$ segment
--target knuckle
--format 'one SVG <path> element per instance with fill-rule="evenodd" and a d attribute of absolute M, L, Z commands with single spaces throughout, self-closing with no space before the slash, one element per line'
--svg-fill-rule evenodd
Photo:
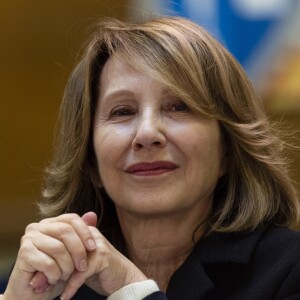
<path fill-rule="evenodd" d="M 103 256 L 107 256 L 110 252 L 108 248 L 104 242 L 100 240 L 98 240 L 97 243 L 97 250 L 98 254 L 102 256 L 103 258 Z"/>
<path fill-rule="evenodd" d="M 42 219 L 39 223 L 44 224 L 45 223 L 49 223 L 51 219 L 52 218 L 44 218 L 46 219 Z"/>
<path fill-rule="evenodd" d="M 81 226 L 80 225 L 82 226 L 83 225 L 83 221 L 81 219 L 77 214 L 76 217 L 72 217 L 69 222 L 71 222 L 69 223 L 73 226 L 79 226 L 77 225 Z"/>
<path fill-rule="evenodd" d="M 78 214 L 74 213 L 69 213 L 68 216 L 70 220 L 70 221 L 77 220 L 80 218 Z"/>
<path fill-rule="evenodd" d="M 60 225 L 59 223 L 58 229 L 60 233 L 61 237 L 63 235 L 69 234 L 73 232 L 73 230 L 72 226 L 66 223 L 61 223 Z"/>
<path fill-rule="evenodd" d="M 27 225 L 25 229 L 25 233 L 26 233 L 36 230 L 37 224 L 38 223 L 32 223 L 28 225 Z"/>
<path fill-rule="evenodd" d="M 97 228 L 92 226 L 90 226 L 88 227 L 89 231 L 89 232 L 95 240 L 102 240 L 104 238 Z"/>
<path fill-rule="evenodd" d="M 63 243 L 59 241 L 57 241 L 52 247 L 51 251 L 52 251 L 54 257 L 58 256 L 59 255 L 60 255 L 65 252 L 65 247 Z"/>
<path fill-rule="evenodd" d="M 50 273 L 53 275 L 53 278 L 56 277 L 56 276 L 58 272 L 56 264 L 54 260 L 49 260 L 51 259 L 44 261 L 44 268 L 45 272 Z"/>
<path fill-rule="evenodd" d="M 28 256 L 28 253 L 31 253 L 33 249 L 32 250 L 32 246 L 31 243 L 29 243 L 27 238 L 23 237 L 21 240 L 21 246 L 19 250 L 18 255 L 22 257 L 27 256 Z"/>
<path fill-rule="evenodd" d="M 51 285 L 55 285 L 61 278 L 61 273 L 59 269 L 54 262 L 49 260 L 50 261 L 45 262 L 44 269 L 44 271 L 43 271 L 48 279 L 48 281 Z"/>
<path fill-rule="evenodd" d="M 80 219 L 79 215 L 78 215 L 74 213 L 70 214 L 68 214 L 67 217 L 68 218 L 63 221 L 73 227 L 76 226 L 76 223 L 77 225 L 79 221 L 80 223 Z"/>
<path fill-rule="evenodd" d="M 99 236 L 100 235 L 99 231 L 96 227 L 92 226 L 90 226 L 88 227 L 90 232 L 91 232 L 92 235 Z"/>
<path fill-rule="evenodd" d="M 60 276 L 55 275 L 57 274 L 50 274 L 48 277 L 48 283 L 51 285 L 56 285 L 57 282 L 61 279 Z"/>
<path fill-rule="evenodd" d="M 76 261 L 78 263 L 83 260 L 86 260 L 87 258 L 87 254 L 84 248 L 85 247 L 79 247 L 71 253 L 72 258 L 74 262 Z"/>
<path fill-rule="evenodd" d="M 25 236 L 22 236 L 20 241 L 21 247 L 23 247 L 27 246 L 28 242 L 29 239 L 27 235 L 23 235 Z"/>
<path fill-rule="evenodd" d="M 62 271 L 64 272 L 62 274 L 62 279 L 63 281 L 67 281 L 71 276 L 74 271 L 74 268 L 71 269 Z"/>

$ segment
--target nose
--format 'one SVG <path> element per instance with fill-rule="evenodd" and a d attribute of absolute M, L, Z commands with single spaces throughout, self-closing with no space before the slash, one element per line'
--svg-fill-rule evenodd
<path fill-rule="evenodd" d="M 132 142 L 132 148 L 135 150 L 145 149 L 150 150 L 154 148 L 163 148 L 166 144 L 166 139 L 165 135 L 163 131 L 163 125 L 161 120 L 159 116 L 157 116 L 153 113 L 146 113 L 140 117 L 140 118 L 137 122 L 135 134 L 134 138 Z"/>

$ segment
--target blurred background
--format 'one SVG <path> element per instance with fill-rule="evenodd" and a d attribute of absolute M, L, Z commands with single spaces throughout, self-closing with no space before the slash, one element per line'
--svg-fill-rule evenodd
<path fill-rule="evenodd" d="M 40 191 L 43 180 L 43 170 L 52 155 L 53 132 L 62 95 L 68 76 L 78 58 L 77 53 L 91 30 L 91 26 L 100 18 L 108 16 L 132 20 L 140 20 L 145 17 L 163 14 L 184 16 L 202 25 L 228 48 L 244 67 L 261 97 L 271 118 L 275 121 L 283 121 L 293 134 L 295 145 L 300 146 L 300 36 L 300 1 L 296 0 L 172 0 L 42 0 L 0 0 L 0 67 L 0 202 L 0 293 L 4 289 L 7 277 L 16 256 L 20 239 L 27 224 L 38 220 L 38 214 L 35 203 L 40 197 Z M 300 181 L 300 150 L 287 153 L 292 160 L 292 175 L 298 189 Z"/>

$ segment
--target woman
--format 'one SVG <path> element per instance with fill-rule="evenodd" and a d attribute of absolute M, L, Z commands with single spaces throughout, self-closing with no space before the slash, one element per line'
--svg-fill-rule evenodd
<path fill-rule="evenodd" d="M 111 299 L 300 299 L 300 234 L 286 228 L 297 223 L 299 215 L 299 206 L 295 191 L 287 174 L 287 168 L 282 152 L 284 143 L 276 137 L 246 76 L 239 65 L 225 49 L 199 26 L 182 18 L 165 17 L 139 24 L 129 24 L 114 20 L 102 22 L 93 35 L 67 86 L 61 111 L 61 126 L 53 162 L 47 171 L 47 181 L 40 207 L 45 219 L 38 223 L 29 225 L 22 239 L 19 254 L 2 300 L 18 299 Z"/>

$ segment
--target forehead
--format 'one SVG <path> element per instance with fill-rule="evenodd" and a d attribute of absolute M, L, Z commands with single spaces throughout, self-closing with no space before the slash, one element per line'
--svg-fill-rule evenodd
<path fill-rule="evenodd" d="M 138 92 L 136 91 L 144 92 L 143 87 L 151 88 L 161 90 L 167 90 L 167 87 L 162 83 L 157 80 L 152 78 L 143 72 L 138 70 L 132 66 L 133 65 L 120 55 L 113 54 L 107 61 L 104 66 L 100 75 L 99 82 L 99 92 L 100 98 L 102 98 L 109 94 L 122 90 L 129 90 L 133 92 Z"/>
<path fill-rule="evenodd" d="M 152 60 L 149 60 L 148 57 L 135 56 L 133 61 L 132 57 L 125 52 L 118 50 L 109 57 L 103 67 L 100 74 L 97 94 L 97 103 L 104 103 L 106 98 L 110 100 L 116 95 L 119 96 L 123 91 L 125 96 L 125 92 L 141 96 L 146 96 L 151 93 L 172 95 L 177 97 L 187 103 L 192 111 L 209 117 L 210 113 L 206 113 L 205 108 L 210 106 L 205 99 L 207 98 L 205 88 L 199 81 L 196 86 L 190 83 L 196 79 L 174 71 L 173 67 L 162 61 L 158 68 L 156 63 L 152 64 Z"/>
<path fill-rule="evenodd" d="M 138 72 L 124 59 L 121 56 L 114 54 L 105 62 L 104 66 L 100 75 L 100 85 L 104 86 L 104 87 L 108 85 L 109 84 L 113 84 L 121 79 L 125 80 L 126 82 L 126 76 L 124 76 L 124 74 L 128 76 L 129 75 L 136 75 Z"/>

